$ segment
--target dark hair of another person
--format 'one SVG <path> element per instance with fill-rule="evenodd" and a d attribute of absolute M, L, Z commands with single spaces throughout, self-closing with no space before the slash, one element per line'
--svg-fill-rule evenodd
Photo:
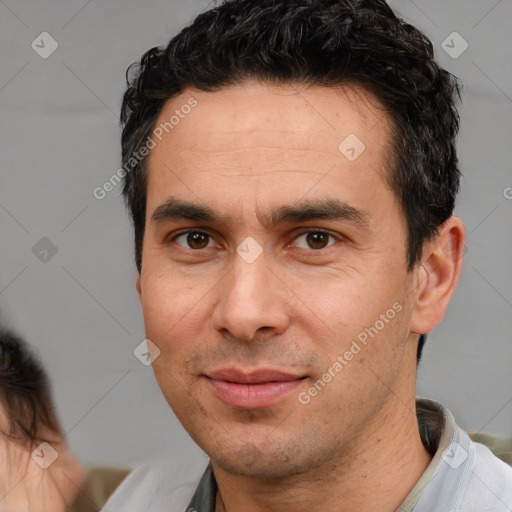
<path fill-rule="evenodd" d="M 5 436 L 22 443 L 35 443 L 47 440 L 41 434 L 44 427 L 62 437 L 62 433 L 53 403 L 50 382 L 42 364 L 36 357 L 23 339 L 9 331 L 0 328 L 0 402 L 9 422 L 7 431 L 2 432 Z"/>
<path fill-rule="evenodd" d="M 435 63 L 432 43 L 423 33 L 397 16 L 384 0 L 236 0 L 227 0 L 198 16 L 164 47 L 153 47 L 126 71 L 127 88 L 123 98 L 120 120 L 123 128 L 121 141 L 124 176 L 123 195 L 131 215 L 134 229 L 135 259 L 139 273 L 142 265 L 142 246 L 145 224 L 147 184 L 147 156 L 140 159 L 132 158 L 151 136 L 162 108 L 167 101 L 189 87 L 210 92 L 255 79 L 267 84 L 316 85 L 330 87 L 357 85 L 367 89 L 379 99 L 392 122 L 389 157 L 384 173 L 387 183 L 398 199 L 407 225 L 407 248 L 408 271 L 421 259 L 423 243 L 434 238 L 440 225 L 452 215 L 460 178 L 455 142 L 459 127 L 459 117 L 455 102 L 460 95 L 459 80 Z M 418 362 L 425 340 L 422 335 L 418 349 Z"/>

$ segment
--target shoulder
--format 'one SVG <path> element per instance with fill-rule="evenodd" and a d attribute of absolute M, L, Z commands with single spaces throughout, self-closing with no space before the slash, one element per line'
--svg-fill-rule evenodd
<path fill-rule="evenodd" d="M 512 438 L 506 439 L 487 433 L 479 432 L 477 433 L 470 434 L 470 438 L 474 441 L 482 444 L 486 446 L 499 458 L 510 465 L 512 465 Z"/>
<path fill-rule="evenodd" d="M 69 508 L 70 512 L 85 512 L 91 510 L 91 500 L 99 507 L 103 506 L 116 489 L 131 471 L 131 468 L 100 466 L 94 466 L 92 467 L 87 467 L 87 474 L 86 479 L 81 488 L 82 492 L 79 492 L 74 502 Z"/>
<path fill-rule="evenodd" d="M 460 512 L 470 511 L 509 512 L 512 508 L 512 467 L 494 455 L 488 447 L 480 443 L 471 441 L 470 460 L 467 469 L 467 478 L 466 491 L 462 496 Z"/>
<path fill-rule="evenodd" d="M 103 507 L 101 512 L 182 512 L 187 507 L 204 471 L 204 467 L 200 468 L 177 468 L 168 461 L 156 460 L 138 466 L 128 475 Z M 170 504 L 173 508 L 169 510 Z"/>

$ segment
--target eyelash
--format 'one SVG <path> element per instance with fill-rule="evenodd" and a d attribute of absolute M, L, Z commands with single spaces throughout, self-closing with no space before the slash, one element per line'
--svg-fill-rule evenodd
<path fill-rule="evenodd" d="M 339 242 L 342 239 L 338 236 L 336 236 L 329 232 L 324 230 L 315 228 L 310 229 L 299 232 L 294 239 L 295 240 L 301 236 L 310 233 L 316 233 L 329 236 Z M 205 232 L 198 230 L 189 230 L 191 229 L 177 233 L 177 234 L 167 240 L 169 242 L 174 242 L 176 238 L 185 235 L 192 233 L 196 233 L 200 234 L 205 235 L 210 238 L 214 238 L 209 234 Z M 314 252 L 319 252 L 327 249 L 331 247 L 336 244 L 333 244 L 321 249 L 308 249 Z M 200 252 L 209 248 L 203 249 L 197 249 L 185 248 L 194 252 Z M 301 249 L 304 250 L 309 250 L 307 249 Z M 183 248 L 185 247 L 179 246 Z"/>

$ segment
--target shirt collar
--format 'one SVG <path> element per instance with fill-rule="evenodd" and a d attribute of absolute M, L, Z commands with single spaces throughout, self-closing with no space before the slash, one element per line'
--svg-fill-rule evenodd
<path fill-rule="evenodd" d="M 443 459 L 443 455 L 450 445 L 454 436 L 456 425 L 453 416 L 449 410 L 439 403 L 432 400 L 421 398 L 417 398 L 416 403 L 416 411 L 420 436 L 425 447 L 433 457 L 430 463 L 415 485 L 396 512 L 412 512 Z"/>

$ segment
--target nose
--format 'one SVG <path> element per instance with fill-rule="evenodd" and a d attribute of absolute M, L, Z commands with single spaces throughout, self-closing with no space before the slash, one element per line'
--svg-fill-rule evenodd
<path fill-rule="evenodd" d="M 247 262 L 236 253 L 232 268 L 219 285 L 219 298 L 213 313 L 212 321 L 216 331 L 228 333 L 236 339 L 250 341 L 263 335 L 269 337 L 281 334 L 285 331 L 289 323 L 289 315 L 287 311 L 287 303 L 286 287 L 270 268 L 264 253 L 251 263 Z"/>

